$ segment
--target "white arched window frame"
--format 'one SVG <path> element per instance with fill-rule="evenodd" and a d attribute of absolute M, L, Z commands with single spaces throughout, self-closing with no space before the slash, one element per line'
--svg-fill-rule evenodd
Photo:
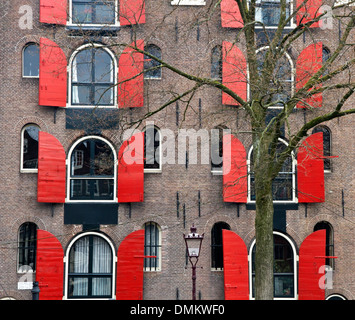
<path fill-rule="evenodd" d="M 293 62 L 290 56 L 287 52 L 284 52 L 283 54 L 286 58 L 288 61 L 290 65 L 290 76 L 288 81 L 290 84 L 291 88 L 290 93 L 292 97 L 294 94 L 295 73 L 295 67 Z M 247 85 L 247 99 L 250 100 L 251 96 L 250 88 L 250 84 L 248 80 Z M 258 49 L 257 48 L 256 54 L 264 50 L 266 50 L 270 47 L 266 46 L 265 46 Z M 283 106 L 272 106 L 268 108 L 271 109 L 283 109 Z M 249 73 L 249 69 L 247 64 L 247 75 L 248 79 L 250 78 Z"/>
<path fill-rule="evenodd" d="M 117 86 L 115 85 L 118 73 L 118 66 L 116 58 L 113 52 L 105 47 L 106 46 L 101 44 L 95 43 L 90 43 L 82 46 L 75 50 L 75 51 L 70 57 L 68 66 L 67 70 L 68 76 L 68 96 L 67 107 L 84 108 L 91 108 L 95 107 L 100 108 L 117 108 L 118 106 Z M 113 67 L 110 71 L 110 74 L 113 91 L 113 97 L 112 95 L 113 105 L 83 105 L 77 104 L 72 102 L 75 97 L 75 93 L 73 93 L 73 81 L 75 81 L 75 58 L 81 51 L 92 48 L 99 49 L 99 48 L 103 50 L 109 54 L 111 58 Z"/>
<path fill-rule="evenodd" d="M 22 51 L 22 77 L 25 78 L 39 78 L 39 45 L 36 43 L 31 42 L 25 45 Z"/>
<path fill-rule="evenodd" d="M 97 27 L 102 28 L 103 26 L 116 27 L 120 27 L 119 16 L 119 0 L 99 0 L 94 3 L 95 7 L 93 7 L 93 3 L 90 1 L 80 0 L 82 1 L 73 0 L 69 0 L 69 11 L 67 27 L 73 26 L 78 27 Z M 113 14 L 113 21 L 102 21 L 98 23 L 95 21 L 82 21 L 84 22 L 78 21 L 75 17 L 75 13 L 74 11 L 75 5 L 83 6 L 83 10 L 82 13 L 88 14 L 88 17 L 92 16 L 93 12 L 97 11 L 96 7 L 100 6 L 100 8 L 106 10 L 104 11 L 109 12 L 109 8 L 108 3 L 111 2 L 114 7 Z"/>
<path fill-rule="evenodd" d="M 256 24 L 255 28 L 259 29 L 263 29 L 264 27 L 268 29 L 277 29 L 278 27 L 279 15 L 277 15 L 275 21 L 276 21 L 276 25 L 269 25 L 267 22 L 269 21 L 263 21 L 263 16 L 262 18 L 263 10 L 267 15 L 268 11 L 267 12 L 268 8 L 266 7 L 270 7 L 270 11 L 274 14 L 278 13 L 277 12 L 276 7 L 277 9 L 277 3 L 281 4 L 280 3 L 280 0 L 256 0 L 255 16 L 255 20 L 260 22 L 264 24 L 263 26 L 259 24 Z M 287 6 L 288 14 L 286 17 L 286 19 L 293 14 L 294 9 L 293 4 L 293 0 L 287 0 Z M 291 19 L 289 24 L 285 26 L 285 29 L 292 29 L 296 27 L 295 20 L 294 22 L 295 18 Z M 248 1 L 248 6 L 250 5 L 250 1 Z"/>
<path fill-rule="evenodd" d="M 280 173 L 285 173 L 292 174 L 292 199 L 290 200 L 274 200 L 273 203 L 297 203 L 298 201 L 296 193 L 296 171 L 297 161 L 295 157 L 294 152 L 291 153 L 292 163 L 292 172 L 281 172 L 280 170 Z M 254 202 L 256 201 L 251 199 L 251 164 L 252 159 L 251 158 L 253 150 L 252 146 L 249 150 L 247 159 L 248 177 L 248 200 L 247 198 L 248 203 L 256 203 Z M 288 143 L 284 140 L 280 138 L 279 137 L 279 142 L 285 144 L 287 147 Z"/>
<path fill-rule="evenodd" d="M 144 169 L 144 173 L 161 173 L 162 171 L 162 147 L 161 130 L 156 126 L 152 124 L 147 124 L 145 128 L 143 129 L 144 135 L 144 140 L 145 144 L 144 149 L 145 155 Z M 154 165 L 155 167 L 155 163 L 159 163 L 159 168 L 149 168 L 149 164 L 147 167 L 146 162 L 146 158 L 147 160 L 146 153 L 146 148 L 147 128 L 149 132 L 153 130 L 156 132 L 154 136 L 154 158 L 155 162 Z"/>
<path fill-rule="evenodd" d="M 99 136 L 86 136 L 81 138 L 74 143 L 70 149 L 68 154 L 67 163 L 67 195 L 66 202 L 117 202 L 117 155 L 114 146 L 107 140 Z M 71 175 L 72 168 L 81 164 L 77 162 L 72 163 L 71 158 L 72 160 L 72 155 L 76 147 L 82 142 L 86 140 L 91 140 L 89 139 L 94 139 L 103 141 L 106 144 L 111 148 L 114 157 L 113 162 L 113 173 L 114 171 L 113 178 L 113 200 L 74 200 L 70 199 L 71 195 L 71 188 L 72 186 L 71 181 L 77 179 L 108 179 L 104 177 L 101 178 L 99 177 L 90 177 L 90 176 L 83 178 L 73 178 Z"/>
<path fill-rule="evenodd" d="M 69 275 L 70 259 L 69 255 L 72 248 L 75 243 L 81 238 L 88 236 L 100 237 L 108 244 L 112 252 L 112 259 L 111 263 L 112 263 L 111 269 L 112 273 L 111 286 L 111 297 L 107 298 L 101 298 L 104 300 L 116 299 L 115 293 L 116 291 L 116 265 L 117 261 L 116 250 L 110 239 L 105 235 L 101 233 L 97 232 L 86 232 L 78 235 L 73 238 L 67 248 L 66 253 L 64 258 L 65 268 L 64 296 L 63 300 L 70 299 L 69 294 Z M 85 297 L 82 299 L 91 299 Z M 94 299 L 99 299 L 98 297 Z"/>
<path fill-rule="evenodd" d="M 293 259 L 293 275 L 294 293 L 292 297 L 275 297 L 274 300 L 297 300 L 298 298 L 298 283 L 297 281 L 298 277 L 298 273 L 297 264 L 299 259 L 296 248 L 293 241 L 287 236 L 284 234 L 280 232 L 274 231 L 273 234 L 282 237 L 288 242 L 292 249 Z M 250 290 L 249 294 L 250 300 L 254 300 L 253 293 L 252 295 L 253 285 L 252 263 L 253 262 L 252 255 L 254 247 L 256 243 L 256 240 L 254 239 L 249 249 L 249 256 L 248 260 L 249 266 L 249 286 Z"/>
<path fill-rule="evenodd" d="M 40 127 L 37 125 L 33 123 L 24 126 L 21 131 L 21 147 L 20 168 L 20 172 L 25 173 L 37 173 L 38 171 L 38 148 L 37 151 L 37 159 L 36 159 L 31 160 L 37 162 L 31 166 L 27 167 L 26 168 L 25 161 L 25 154 L 28 153 L 29 149 L 29 142 L 25 135 L 26 131 L 30 135 L 29 131 L 30 127 L 34 127 L 32 128 L 38 130 L 32 130 L 34 134 L 33 139 L 38 141 L 38 132 L 40 131 Z"/>

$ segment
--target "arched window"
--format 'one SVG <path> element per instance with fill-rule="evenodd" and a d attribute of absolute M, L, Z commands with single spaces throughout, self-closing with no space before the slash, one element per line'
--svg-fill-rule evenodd
<path fill-rule="evenodd" d="M 223 138 L 224 130 L 227 128 L 220 126 L 218 126 L 211 130 L 211 169 L 212 173 L 217 174 L 222 173 L 223 167 Z"/>
<path fill-rule="evenodd" d="M 81 26 L 90 25 L 111 25 L 116 23 L 117 17 L 118 1 L 114 0 L 72 0 L 68 2 L 70 3 L 71 14 L 70 16 L 72 24 L 76 24 Z"/>
<path fill-rule="evenodd" d="M 223 229 L 230 230 L 230 226 L 227 223 L 223 222 L 218 222 L 213 225 L 213 226 L 211 230 L 211 268 L 214 270 L 222 270 L 223 268 L 223 246 L 222 231 Z"/>
<path fill-rule="evenodd" d="M 274 298 L 295 299 L 297 292 L 297 285 L 296 250 L 292 242 L 283 234 L 278 232 L 274 232 Z M 254 299 L 255 295 L 255 254 L 256 246 L 254 241 L 250 250 L 251 257 L 250 262 L 250 269 L 251 271 L 250 276 L 251 294 Z"/>
<path fill-rule="evenodd" d="M 26 222 L 21 225 L 18 232 L 18 271 L 21 272 L 35 271 L 36 265 L 36 258 L 37 236 L 37 230 L 38 228 L 36 224 L 31 222 Z"/>
<path fill-rule="evenodd" d="M 317 223 L 314 227 L 314 231 L 322 230 L 326 230 L 326 254 L 325 254 L 327 257 L 334 256 L 334 244 L 333 229 L 330 223 L 329 223 L 325 221 L 322 221 Z M 334 269 L 335 264 L 334 263 L 334 259 L 330 258 L 326 258 L 325 260 L 325 264 L 333 269 Z"/>
<path fill-rule="evenodd" d="M 323 134 L 323 144 L 324 164 L 324 171 L 329 172 L 331 171 L 331 158 L 330 160 L 331 152 L 331 134 L 330 129 L 325 126 L 318 126 L 313 129 L 312 133 L 322 132 Z"/>
<path fill-rule="evenodd" d="M 161 67 L 157 67 L 161 64 L 159 62 L 146 55 L 144 55 L 144 69 L 145 71 L 144 75 L 144 79 L 161 79 L 162 75 L 162 71 Z M 153 44 L 148 44 L 150 45 L 145 46 L 144 50 L 153 56 L 159 59 L 163 58 L 162 57 L 161 49 L 157 46 Z"/>
<path fill-rule="evenodd" d="M 296 182 L 295 169 L 295 162 L 293 154 L 285 160 L 285 161 L 277 177 L 273 181 L 272 187 L 273 197 L 274 202 L 296 202 L 295 186 Z M 248 176 L 249 182 L 248 184 L 249 188 L 248 197 L 248 201 L 255 201 L 254 169 L 253 168 L 253 149 L 251 149 L 249 153 L 249 163 L 248 168 L 249 172 Z M 279 139 L 279 141 L 276 152 L 276 157 L 286 148 L 286 144 L 283 140 Z"/>
<path fill-rule="evenodd" d="M 78 49 L 72 58 L 71 67 L 71 80 L 70 101 L 71 105 L 76 107 L 80 106 L 84 107 L 91 106 L 101 106 L 113 107 L 115 104 L 116 88 L 115 83 L 116 73 L 115 60 L 111 52 L 103 48 L 99 45 L 87 45 L 82 48 Z"/>
<path fill-rule="evenodd" d="M 292 96 L 294 79 L 293 64 L 292 60 L 289 55 L 285 53 L 278 59 L 275 65 L 271 78 L 270 83 L 267 94 L 263 98 L 263 102 L 268 104 L 272 108 L 283 108 L 283 104 Z M 257 57 L 258 69 L 260 73 L 262 72 L 266 54 L 268 47 L 262 47 L 257 52 Z"/>
<path fill-rule="evenodd" d="M 67 260 L 67 270 L 66 293 L 67 298 L 112 298 L 115 289 L 113 273 L 114 267 L 114 248 L 107 238 L 100 234 L 91 232 L 77 237 L 70 245 L 68 249 Z"/>
<path fill-rule="evenodd" d="M 20 167 L 21 172 L 37 172 L 38 164 L 38 137 L 40 128 L 34 124 L 29 124 L 24 126 L 21 132 L 21 169 Z"/>
<path fill-rule="evenodd" d="M 211 58 L 211 77 L 212 79 L 221 80 L 222 78 L 222 46 L 218 45 L 212 49 Z"/>
<path fill-rule="evenodd" d="M 144 172 L 161 172 L 162 167 L 161 150 L 161 135 L 160 131 L 157 127 L 152 125 L 149 125 L 145 128 L 144 133 Z"/>
<path fill-rule="evenodd" d="M 23 52 L 23 64 L 22 73 L 23 77 L 28 78 L 38 78 L 39 76 L 39 48 L 38 44 L 34 43 L 29 43 L 24 47 Z"/>
<path fill-rule="evenodd" d="M 280 19 L 281 11 L 281 7 L 280 0 L 256 0 L 255 9 L 255 17 L 256 21 L 262 23 L 266 27 L 277 27 L 279 23 Z M 287 0 L 286 5 L 286 20 L 292 12 L 292 0 Z M 286 27 L 290 27 L 292 24 L 292 20 L 287 23 Z M 250 6 L 250 1 L 249 4 Z"/>
<path fill-rule="evenodd" d="M 157 257 L 144 258 L 144 271 L 161 271 L 161 228 L 157 223 L 153 222 L 147 222 L 144 226 L 145 232 L 144 255 L 147 256 L 155 256 Z"/>
<path fill-rule="evenodd" d="M 74 144 L 69 153 L 68 189 L 69 200 L 80 201 L 80 200 L 89 201 L 113 201 L 116 197 L 116 190 L 117 158 L 113 146 L 106 140 L 97 136 L 89 136 L 81 139 Z"/>

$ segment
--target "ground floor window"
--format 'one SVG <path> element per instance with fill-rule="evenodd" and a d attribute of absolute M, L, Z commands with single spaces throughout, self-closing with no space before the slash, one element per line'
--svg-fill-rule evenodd
<path fill-rule="evenodd" d="M 71 246 L 69 253 L 67 294 L 68 298 L 112 298 L 113 292 L 113 250 L 107 240 L 98 234 L 93 233 L 79 237 Z"/>
<path fill-rule="evenodd" d="M 148 257 L 144 259 L 144 271 L 157 271 L 161 270 L 161 235 L 160 228 L 158 224 L 154 222 L 147 222 L 144 226 L 145 232 L 144 255 Z"/>

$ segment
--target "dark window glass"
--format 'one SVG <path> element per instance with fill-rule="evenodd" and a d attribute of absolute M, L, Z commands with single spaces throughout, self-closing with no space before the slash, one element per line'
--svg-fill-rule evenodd
<path fill-rule="evenodd" d="M 328 222 L 324 221 L 317 223 L 314 228 L 314 231 L 322 230 L 326 230 L 326 253 L 325 255 L 329 257 L 334 255 L 334 248 L 333 235 L 333 231 L 332 227 Z M 328 258 L 326 258 L 325 262 L 326 264 L 334 269 L 334 259 Z"/>
<path fill-rule="evenodd" d="M 330 159 L 331 153 L 331 135 L 330 130 L 326 127 L 322 126 L 318 126 L 313 129 L 312 133 L 322 132 L 323 134 L 323 153 L 325 158 L 324 159 L 324 170 L 327 171 L 331 171 L 331 163 Z"/>
<path fill-rule="evenodd" d="M 109 106 L 114 105 L 114 83 L 115 79 L 114 72 L 114 66 L 112 58 L 105 50 L 98 48 L 91 48 L 80 51 L 75 57 L 72 66 L 72 105 L 102 105 Z"/>
<path fill-rule="evenodd" d="M 39 75 L 39 46 L 36 44 L 30 44 L 25 47 L 23 51 L 23 76 L 26 77 L 38 77 Z"/>
<path fill-rule="evenodd" d="M 222 78 L 222 48 L 221 46 L 217 46 L 212 49 L 211 62 L 211 77 L 212 79 L 221 80 Z"/>
<path fill-rule="evenodd" d="M 20 226 L 19 230 L 18 249 L 18 267 L 20 271 L 31 271 L 29 270 L 35 271 L 36 263 L 37 226 L 37 225 L 30 222 L 26 222 Z"/>
<path fill-rule="evenodd" d="M 160 169 L 160 134 L 159 130 L 155 127 L 151 126 L 148 126 L 145 131 L 144 138 L 144 168 L 147 169 Z"/>
<path fill-rule="evenodd" d="M 149 222 L 145 224 L 145 233 L 144 256 L 156 256 L 156 258 L 152 257 L 153 258 L 144 258 L 144 267 L 145 271 L 156 271 L 160 265 L 160 260 L 159 262 L 161 251 L 160 236 L 160 232 L 159 228 L 157 224 L 153 222 Z"/>
<path fill-rule="evenodd" d="M 293 201 L 293 177 L 292 158 L 290 155 L 285 161 L 277 177 L 273 181 L 272 187 L 273 197 L 273 201 Z M 252 151 L 250 161 L 250 188 L 251 200 L 256 200 L 254 180 L 253 163 L 253 153 Z M 282 152 L 286 146 L 283 142 L 279 142 L 277 149 L 277 154 Z"/>
<path fill-rule="evenodd" d="M 266 26 L 277 26 L 280 20 L 281 9 L 280 0 L 257 0 L 256 3 L 256 8 L 255 13 L 256 21 L 258 21 L 262 23 Z M 289 17 L 290 13 L 290 1 L 287 1 L 286 10 L 286 19 Z M 288 23 L 287 26 L 290 26 L 290 23 Z"/>
<path fill-rule="evenodd" d="M 147 79 L 160 79 L 161 77 L 161 71 L 162 73 L 161 67 L 157 68 L 160 64 L 159 62 L 146 55 L 144 57 L 144 70 L 148 70 L 144 72 L 144 78 Z M 153 56 L 159 59 L 161 59 L 161 50 L 158 46 L 154 45 L 149 45 L 144 48 L 144 50 Z"/>
<path fill-rule="evenodd" d="M 223 166 L 223 128 L 216 128 L 212 131 L 211 140 L 211 169 L 216 171 L 218 170 L 222 170 Z"/>
<path fill-rule="evenodd" d="M 223 250 L 222 231 L 223 229 L 230 230 L 230 226 L 227 223 L 223 222 L 218 222 L 213 225 L 211 232 L 211 267 L 215 269 L 223 269 Z"/>
<path fill-rule="evenodd" d="M 85 140 L 78 144 L 72 152 L 71 160 L 70 200 L 114 200 L 114 155 L 110 146 L 101 140 L 92 138 Z"/>
<path fill-rule="evenodd" d="M 115 0 L 72 0 L 72 17 L 73 23 L 78 24 L 115 24 Z"/>
<path fill-rule="evenodd" d="M 279 298 L 293 298 L 295 294 L 294 289 L 294 255 L 292 247 L 288 241 L 284 237 L 274 234 L 274 297 Z M 256 245 L 254 245 L 252 252 L 252 290 L 253 298 L 255 295 L 255 255 Z"/>
<path fill-rule="evenodd" d="M 35 125 L 27 125 L 23 130 L 22 135 L 23 133 L 22 140 L 23 138 L 22 163 L 22 169 L 37 169 L 38 167 L 38 141 L 39 127 Z"/>
<path fill-rule="evenodd" d="M 69 256 L 68 293 L 68 298 L 108 298 L 112 296 L 112 259 L 113 259 L 111 247 L 104 239 L 98 236 L 91 235 L 82 237 L 74 243 L 70 250 Z"/>

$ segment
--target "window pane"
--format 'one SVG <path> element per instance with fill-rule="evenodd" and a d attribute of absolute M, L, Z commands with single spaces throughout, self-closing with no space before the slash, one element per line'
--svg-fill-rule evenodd
<path fill-rule="evenodd" d="M 96 9 L 95 14 L 96 14 L 95 19 L 95 23 L 100 24 L 113 24 L 115 19 L 115 9 L 114 2 L 110 2 L 100 5 L 96 5 Z"/>
<path fill-rule="evenodd" d="M 294 297 L 294 279 L 293 275 L 274 275 L 274 297 L 286 297 L 284 298 L 290 297 Z"/>
<path fill-rule="evenodd" d="M 96 49 L 95 52 L 95 72 L 94 81 L 97 83 L 111 83 L 114 81 L 113 76 L 113 65 L 111 56 L 105 51 L 100 49 Z"/>
<path fill-rule="evenodd" d="M 19 261 L 18 268 L 22 271 L 27 271 L 31 270 L 35 271 L 36 253 L 37 226 L 35 223 L 28 222 L 21 225 L 19 230 L 19 234 L 18 253 Z"/>
<path fill-rule="evenodd" d="M 114 179 L 72 179 L 70 182 L 70 199 L 73 200 L 114 200 Z"/>
<path fill-rule="evenodd" d="M 23 169 L 34 169 L 38 168 L 38 138 L 39 128 L 36 126 L 29 126 L 24 129 L 23 136 Z"/>
<path fill-rule="evenodd" d="M 144 57 L 144 69 L 146 70 L 159 66 L 160 64 L 159 62 L 146 55 Z M 154 45 L 150 45 L 144 48 L 146 52 L 148 52 L 153 56 L 159 59 L 161 59 L 161 49 L 158 47 Z M 146 79 L 155 78 L 161 78 L 161 68 L 157 68 L 157 69 L 150 70 L 146 72 L 145 72 L 144 76 Z"/>
<path fill-rule="evenodd" d="M 87 49 L 80 51 L 75 57 L 74 62 L 73 60 L 72 75 L 72 81 L 75 83 L 91 83 L 92 81 L 92 74 L 93 54 L 93 50 L 91 49 Z"/>
<path fill-rule="evenodd" d="M 38 77 L 39 75 L 39 46 L 35 44 L 31 44 L 33 45 L 29 45 L 25 48 L 23 53 L 24 55 L 23 60 L 24 58 L 23 64 L 24 62 L 23 69 L 23 76 L 30 77 Z"/>
<path fill-rule="evenodd" d="M 68 295 L 69 297 L 78 296 L 76 297 L 84 296 L 88 296 L 88 283 L 89 279 L 87 278 L 73 277 L 69 277 L 69 282 Z"/>
<path fill-rule="evenodd" d="M 220 46 L 216 46 L 212 51 L 211 66 L 211 78 L 216 79 L 221 79 L 222 77 L 222 50 Z"/>
<path fill-rule="evenodd" d="M 78 144 L 75 149 L 72 153 L 71 160 L 71 176 L 113 176 L 114 172 L 114 157 L 113 152 L 110 146 L 103 141 L 96 139 L 87 139 Z"/>
<path fill-rule="evenodd" d="M 87 4 L 77 4 L 73 2 L 73 17 L 72 19 L 74 23 L 81 24 L 92 23 L 93 17 L 93 9 L 91 5 Z"/>
<path fill-rule="evenodd" d="M 107 105 L 105 106 L 113 105 L 113 100 L 114 91 L 113 87 L 107 86 L 97 86 L 96 84 L 95 88 L 94 99 L 94 104 L 97 105 Z"/>
<path fill-rule="evenodd" d="M 259 21 L 263 23 L 267 26 L 277 26 L 280 20 L 280 12 L 281 14 L 280 5 L 280 0 L 261 0 L 257 1 L 255 13 L 256 17 L 256 21 Z M 291 4 L 287 3 L 286 12 L 286 19 L 289 17 L 290 13 L 290 5 Z"/>
<path fill-rule="evenodd" d="M 87 86 L 83 85 L 77 86 L 79 85 L 73 85 L 72 88 L 72 104 L 85 105 L 91 105 L 91 86 L 89 85 Z"/>
<path fill-rule="evenodd" d="M 92 296 L 110 296 L 111 294 L 111 277 L 107 278 L 98 277 L 94 277 L 93 279 L 92 277 Z"/>
<path fill-rule="evenodd" d="M 158 130 L 156 128 L 148 126 L 145 131 L 144 138 L 144 157 L 145 159 L 144 164 L 144 168 L 147 169 L 159 169 L 160 167 L 160 134 Z"/>

